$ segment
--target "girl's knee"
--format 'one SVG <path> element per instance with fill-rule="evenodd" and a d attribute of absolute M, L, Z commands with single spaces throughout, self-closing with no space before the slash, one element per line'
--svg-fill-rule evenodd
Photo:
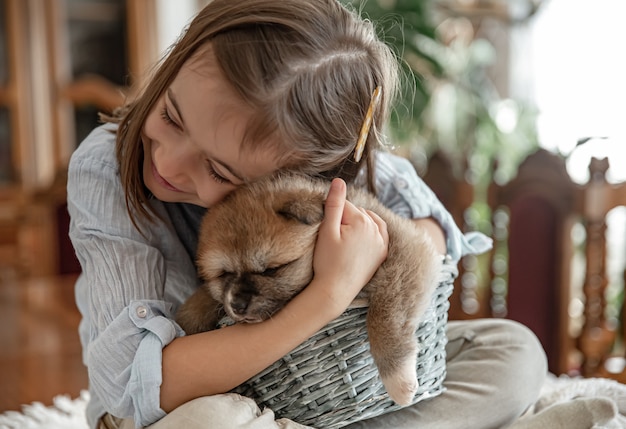
<path fill-rule="evenodd" d="M 518 322 L 506 319 L 479 319 L 475 320 L 457 323 L 453 325 L 450 339 L 451 343 L 449 350 L 452 359 L 456 361 L 467 361 L 488 363 L 492 373 L 498 373 L 498 378 L 502 384 L 519 387 L 524 384 L 526 390 L 532 395 L 539 391 L 545 380 L 547 373 L 547 360 L 545 352 L 536 335 L 526 326 Z"/>
<path fill-rule="evenodd" d="M 538 338 L 530 328 L 516 321 L 501 319 L 501 324 L 503 329 L 507 330 L 507 334 L 509 338 L 509 344 L 515 346 L 516 354 L 521 364 L 525 362 L 527 367 L 543 378 L 547 373 L 547 359 L 545 351 Z"/>

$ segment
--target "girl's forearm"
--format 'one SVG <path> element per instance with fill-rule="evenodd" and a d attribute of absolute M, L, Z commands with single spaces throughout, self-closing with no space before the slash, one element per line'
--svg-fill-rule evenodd
<path fill-rule="evenodd" d="M 299 345 L 332 320 L 340 315 L 344 308 L 327 297 L 315 292 L 312 283 L 289 303 L 286 307 L 270 319 L 256 324 L 238 324 L 225 328 L 175 339 L 163 351 L 163 379 L 160 396 L 162 409 L 168 412 L 188 401 L 198 397 L 227 392 L 263 370 Z"/>

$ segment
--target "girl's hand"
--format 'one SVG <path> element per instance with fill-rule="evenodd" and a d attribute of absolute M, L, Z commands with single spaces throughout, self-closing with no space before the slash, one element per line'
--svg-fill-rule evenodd
<path fill-rule="evenodd" d="M 386 223 L 375 213 L 355 206 L 346 199 L 346 183 L 340 179 L 333 179 L 325 205 L 325 216 L 319 231 L 314 257 L 314 278 L 310 286 L 323 291 L 337 307 L 339 313 L 343 312 L 374 274 L 387 255 L 388 247 L 388 236 Z"/>

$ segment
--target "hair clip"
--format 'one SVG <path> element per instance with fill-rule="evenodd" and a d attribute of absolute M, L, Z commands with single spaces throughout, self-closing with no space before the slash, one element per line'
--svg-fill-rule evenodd
<path fill-rule="evenodd" d="M 356 145 L 354 153 L 354 161 L 358 163 L 362 156 L 367 138 L 371 127 L 373 114 L 379 103 L 382 90 L 381 86 L 377 86 L 374 91 L 366 114 L 364 119 L 358 139 Z"/>

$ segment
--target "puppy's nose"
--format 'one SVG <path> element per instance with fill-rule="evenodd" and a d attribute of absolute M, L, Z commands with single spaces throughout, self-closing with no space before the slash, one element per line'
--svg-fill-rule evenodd
<path fill-rule="evenodd" d="M 235 314 L 241 315 L 245 315 L 250 301 L 250 294 L 239 294 L 234 297 L 230 304 L 232 309 Z"/>

